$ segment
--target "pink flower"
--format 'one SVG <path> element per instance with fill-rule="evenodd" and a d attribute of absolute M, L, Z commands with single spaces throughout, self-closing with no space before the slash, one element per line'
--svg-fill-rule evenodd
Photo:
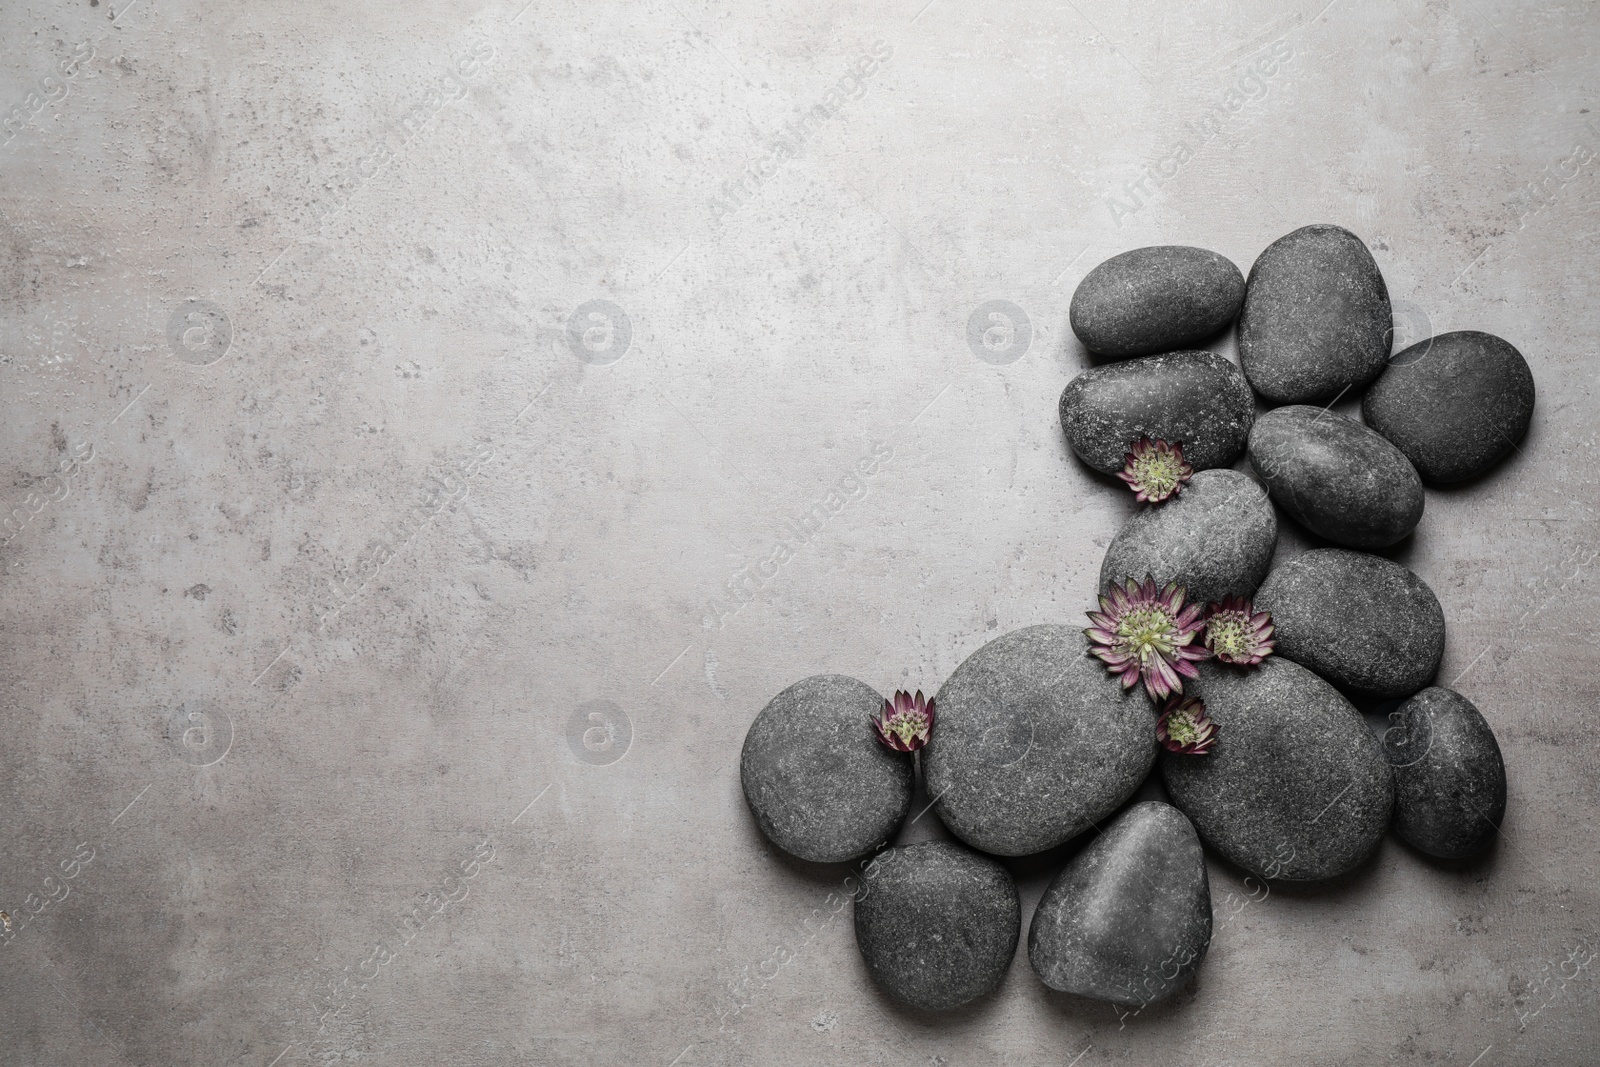
<path fill-rule="evenodd" d="M 914 696 L 904 691 L 897 691 L 892 700 L 885 700 L 880 713 L 872 722 L 880 740 L 891 749 L 901 752 L 914 752 L 927 745 L 934 720 L 934 700 L 925 700 L 920 690 Z"/>
<path fill-rule="evenodd" d="M 1218 661 L 1239 666 L 1253 666 L 1262 662 L 1275 649 L 1274 628 L 1270 613 L 1256 611 L 1250 598 L 1232 595 L 1210 606 L 1205 619 L 1204 645 Z"/>
<path fill-rule="evenodd" d="M 1195 472 L 1184 459 L 1181 443 L 1172 444 L 1143 435 L 1125 455 L 1125 467 L 1116 477 L 1127 483 L 1136 494 L 1138 500 L 1158 504 L 1179 493 Z"/>
<path fill-rule="evenodd" d="M 1148 694 L 1156 701 L 1182 691 L 1182 677 L 1195 678 L 1198 674 L 1193 662 L 1208 659 L 1209 651 L 1193 643 L 1200 630 L 1201 604 L 1184 605 L 1185 591 L 1173 582 L 1158 591 L 1152 576 L 1146 575 L 1143 582 L 1130 578 L 1123 584 L 1112 583 L 1109 594 L 1099 597 L 1101 611 L 1087 613 L 1093 625 L 1084 631 L 1091 642 L 1091 653 L 1105 662 L 1109 671 L 1119 676 L 1124 690 L 1142 679 Z"/>
<path fill-rule="evenodd" d="M 1172 752 L 1189 755 L 1203 755 L 1209 752 L 1215 740 L 1217 726 L 1206 714 L 1205 704 L 1197 698 L 1172 697 L 1167 702 L 1157 724 L 1157 736 L 1163 746 Z"/>

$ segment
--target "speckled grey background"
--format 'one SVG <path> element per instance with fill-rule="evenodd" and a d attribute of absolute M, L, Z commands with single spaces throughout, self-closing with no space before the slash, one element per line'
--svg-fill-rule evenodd
<path fill-rule="evenodd" d="M 0 1064 L 946 1064 L 1589 1063 L 1600 1036 L 1596 861 L 1596 361 L 1597 14 L 1590 4 L 1436 2 L 879 4 L 236 3 L 15 0 L 0 16 L 0 320 L 4 507 L 0 903 L 15 925 L 0 953 Z M 1101 258 L 1144 243 L 1197 243 L 1247 266 L 1270 240 L 1311 221 L 1361 233 L 1384 271 L 1408 341 L 1434 330 L 1487 329 L 1517 344 L 1535 370 L 1541 403 L 1522 449 L 1484 481 L 1431 495 L 1417 536 L 1393 552 L 1436 589 L 1451 627 L 1442 671 L 1495 725 L 1509 770 L 1510 812 L 1493 856 L 1449 868 L 1388 839 L 1374 862 L 1334 887 L 1259 891 L 1213 860 L 1216 936 L 1194 990 L 1137 1016 L 1047 992 L 1020 954 L 997 996 L 937 1019 L 903 1012 L 869 986 L 852 940 L 845 871 L 789 863 L 761 842 L 738 794 L 738 749 L 748 721 L 784 685 L 820 671 L 931 691 L 984 640 L 1031 623 L 1078 621 L 1130 497 L 1069 459 L 1055 415 L 1058 394 L 1085 359 L 1065 325 L 1072 287 Z M 1018 870 L 1026 920 L 1061 856 Z M 906 838 L 940 834 L 930 814 Z"/>

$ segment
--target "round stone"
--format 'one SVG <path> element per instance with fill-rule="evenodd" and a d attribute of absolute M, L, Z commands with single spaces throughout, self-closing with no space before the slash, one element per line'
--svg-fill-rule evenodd
<path fill-rule="evenodd" d="M 1512 451 L 1527 433 L 1534 407 L 1535 387 L 1531 370 L 1518 350 L 1500 337 L 1476 331 L 1458 331 L 1427 339 L 1398 354 L 1363 399 L 1362 412 L 1365 422 L 1404 453 L 1425 481 L 1440 484 L 1459 482 L 1486 472 Z"/>
<path fill-rule="evenodd" d="M 1240 371 L 1228 360 L 1211 352 L 1193 351 L 1151 356 L 1088 369 L 1067 385 L 1059 401 L 1059 416 L 1068 444 L 1087 465 L 1111 475 L 1123 469 L 1126 454 L 1141 436 L 1182 444 L 1185 459 L 1195 471 L 1229 466 L 1243 453 L 1254 414 L 1254 396 Z"/>
<path fill-rule="evenodd" d="M 1436 596 L 1423 580 L 1406 568 L 1382 557 L 1342 549 L 1310 550 L 1272 571 L 1257 592 L 1254 606 L 1272 614 L 1277 653 L 1305 666 L 1349 694 L 1365 699 L 1389 699 L 1409 696 L 1428 684 L 1435 675 L 1444 649 L 1446 621 Z"/>
<path fill-rule="evenodd" d="M 1239 472 L 1221 469 L 1197 472 L 1178 496 L 1135 513 L 1124 525 L 1109 546 L 1100 573 L 1101 590 L 1129 578 L 1143 579 L 1147 573 L 1159 583 L 1175 582 L 1185 588 L 1188 601 L 1210 603 L 1230 594 L 1250 596 L 1267 574 L 1277 537 L 1276 516 L 1260 485 Z"/>
<path fill-rule="evenodd" d="M 1206 843 L 1236 864 L 1262 877 L 1287 881 L 1312 881 L 1330 878 L 1354 869 L 1376 848 L 1389 824 L 1393 800 L 1390 766 L 1378 741 L 1360 713 L 1333 687 L 1305 668 L 1275 654 L 1256 668 L 1242 671 L 1213 661 L 1199 664 L 1200 679 L 1185 682 L 1185 695 L 1199 696 L 1217 727 L 1214 744 L 1206 756 L 1161 752 L 1161 773 L 1174 804 L 1189 817 Z"/>
<path fill-rule="evenodd" d="M 1252 466 L 1267 485 L 1274 500 L 1302 525 L 1328 540 L 1347 547 L 1371 550 L 1390 546 L 1410 534 L 1422 517 L 1425 501 L 1421 480 L 1407 458 L 1392 444 L 1364 425 L 1327 409 L 1304 406 L 1289 406 L 1268 411 L 1257 419 L 1250 433 L 1248 448 Z"/>
<path fill-rule="evenodd" d="M 1152 801 L 1134 805 L 1115 820 L 1100 837 L 1072 859 L 1047 889 L 1033 916 L 1029 936 L 1029 963 L 1051 989 L 1118 1004 L 1143 1006 L 1163 999 L 1182 988 L 1198 969 L 1210 944 L 1213 917 L 1208 877 L 1200 842 L 1187 817 L 1169 804 Z"/>
<path fill-rule="evenodd" d="M 1251 269 L 1239 321 L 1238 342 L 1242 371 L 1256 391 L 1273 404 L 1329 402 L 1346 390 L 1367 384 L 1381 373 L 1390 354 L 1393 323 L 1390 301 L 1382 275 L 1365 244 L 1352 232 L 1334 225 L 1319 224 L 1300 228 L 1278 239 L 1262 252 Z"/>
<path fill-rule="evenodd" d="M 1491 728 L 1476 707 L 1463 696 L 1442 687 L 1431 687 L 1415 695 L 1397 710 L 1400 734 L 1409 743 L 1389 750 L 1395 777 L 1394 830 L 1401 838 L 1426 853 L 1443 858 L 1464 858 L 1485 851 L 1494 841 L 1506 809 L 1508 784 L 1502 755 Z"/>
<path fill-rule="evenodd" d="M 782 691 L 759 713 L 747 732 L 741 759 L 741 780 L 746 800 L 762 832 L 783 851 L 812 862 L 845 862 L 884 846 L 897 831 L 909 810 L 913 788 L 913 759 L 890 750 L 879 741 L 871 724 L 884 700 L 865 683 L 839 674 L 808 677 Z"/>
<path fill-rule="evenodd" d="M 1148 774 L 1155 757 L 1155 717 L 1140 690 L 1125 691 L 1100 661 L 1090 658 L 1082 630 L 1058 625 L 1036 625 L 999 637 L 968 656 L 936 695 L 936 723 L 923 755 L 926 784 L 941 819 L 956 836 L 976 848 L 996 855 L 1015 856 L 1039 852 L 1068 841 L 1115 811 L 1135 791 Z"/>
<path fill-rule="evenodd" d="M 1087 274 L 1074 292 L 1069 311 L 1070 326 L 1088 350 L 1106 358 L 1124 358 L 1177 350 L 1205 340 L 1223 331 L 1237 316 L 1245 293 L 1244 279 L 1237 265 L 1213 251 L 1185 246 L 1154 246 L 1131 250 L 1104 261 Z"/>
<path fill-rule="evenodd" d="M 855 930 L 860 953 L 874 982 L 896 998 L 924 1011 L 954 1008 L 996 989 L 1013 959 L 1020 934 L 1020 903 L 1011 873 L 994 861 L 949 842 L 930 842 L 893 849 L 874 860 L 875 870 L 855 905 Z"/>

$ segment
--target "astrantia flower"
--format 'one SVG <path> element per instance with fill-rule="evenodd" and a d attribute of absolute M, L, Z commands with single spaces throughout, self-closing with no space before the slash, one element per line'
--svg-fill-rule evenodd
<path fill-rule="evenodd" d="M 1181 443 L 1172 444 L 1143 435 L 1125 455 L 1125 467 L 1116 477 L 1127 483 L 1136 494 L 1138 500 L 1158 504 L 1179 493 L 1195 472 L 1184 458 Z"/>
<path fill-rule="evenodd" d="M 1149 695 L 1156 701 L 1183 690 L 1181 677 L 1198 677 L 1194 663 L 1210 656 L 1205 648 L 1193 643 L 1201 627 L 1202 605 L 1184 605 L 1185 591 L 1173 582 L 1158 590 L 1152 577 L 1147 575 L 1143 582 L 1130 578 L 1123 584 L 1112 583 L 1109 595 L 1100 596 L 1101 611 L 1087 613 L 1094 625 L 1084 631 L 1092 643 L 1091 652 L 1105 662 L 1110 672 L 1119 675 L 1125 690 L 1142 679 Z"/>
<path fill-rule="evenodd" d="M 1275 646 L 1272 636 L 1274 629 L 1270 613 L 1255 610 L 1250 598 L 1232 595 L 1210 606 L 1205 621 L 1204 644 L 1220 662 L 1241 666 L 1254 666 L 1271 654 Z"/>
<path fill-rule="evenodd" d="M 897 691 L 892 700 L 885 700 L 879 716 L 873 719 L 873 725 L 881 741 L 891 749 L 902 752 L 915 752 L 927 744 L 934 719 L 934 700 L 925 700 L 920 690 L 914 696 L 904 691 Z"/>
<path fill-rule="evenodd" d="M 1203 755 L 1209 752 L 1214 742 L 1217 729 L 1216 724 L 1208 718 L 1204 704 L 1200 699 L 1174 697 L 1169 699 L 1157 723 L 1157 736 L 1163 746 L 1174 753 L 1190 755 Z"/>

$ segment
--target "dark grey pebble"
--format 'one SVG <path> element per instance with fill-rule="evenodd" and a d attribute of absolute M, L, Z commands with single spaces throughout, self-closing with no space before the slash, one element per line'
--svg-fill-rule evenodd
<path fill-rule="evenodd" d="M 1330 410 L 1307 406 L 1291 406 L 1272 410 L 1258 417 L 1248 438 L 1251 465 L 1267 485 L 1274 500 L 1301 524 L 1328 540 L 1347 547 L 1372 550 L 1393 545 L 1413 531 L 1424 513 L 1424 489 L 1416 470 L 1396 447 L 1364 425 Z"/>
<path fill-rule="evenodd" d="M 1333 877 L 1357 867 L 1377 846 L 1389 824 L 1393 799 L 1391 771 L 1380 743 L 1360 713 L 1330 685 L 1304 667 L 1274 655 L 1252 670 L 1241 670 L 1212 661 L 1200 664 L 1200 679 L 1185 683 L 1185 695 L 1199 695 L 1218 729 L 1211 753 L 1199 757 L 1162 751 L 1160 768 L 1173 803 L 1189 817 L 1206 843 L 1233 862 L 1259 876 L 1287 881 L 1314 881 Z"/>
<path fill-rule="evenodd" d="M 1380 270 L 1363 242 L 1352 232 L 1334 225 L 1319 224 L 1300 228 L 1278 239 L 1261 253 L 1251 269 L 1239 322 L 1239 349 L 1242 368 L 1254 389 L 1271 403 L 1286 404 L 1332 401 L 1342 390 L 1367 384 L 1381 373 L 1390 354 L 1393 325 L 1390 301 Z"/>
<path fill-rule="evenodd" d="M 1535 402 L 1533 374 L 1519 351 L 1501 338 L 1477 331 L 1458 331 L 1429 338 L 1399 353 L 1362 400 L 1363 420 L 1405 454 L 1426 482 L 1446 484 L 1473 478 L 1492 468 L 1521 442 L 1529 426 Z"/>
<path fill-rule="evenodd" d="M 1200 841 L 1186 816 L 1168 804 L 1152 801 L 1133 805 L 1069 863 L 1047 889 L 1034 914 L 1029 932 L 1029 958 L 1035 972 L 1052 989 L 1119 1004 L 1141 1006 L 1162 1000 L 1183 987 L 1199 968 L 1212 938 L 1213 916 L 1208 877 Z"/>
<path fill-rule="evenodd" d="M 1237 265 L 1210 250 L 1184 246 L 1153 246 L 1131 250 L 1104 261 L 1087 274 L 1074 292 L 1069 311 L 1070 326 L 1088 350 L 1104 357 L 1124 358 L 1177 350 L 1202 341 L 1222 331 L 1237 317 L 1245 292 L 1245 281 Z"/>
<path fill-rule="evenodd" d="M 1130 577 L 1141 580 L 1148 572 L 1160 583 L 1172 581 L 1185 587 L 1189 601 L 1219 601 L 1227 594 L 1251 595 L 1266 576 L 1276 542 L 1277 530 L 1275 514 L 1261 487 L 1247 476 L 1230 469 L 1197 472 L 1179 495 L 1157 506 L 1144 507 L 1127 521 L 1108 547 L 1100 575 L 1101 590 Z"/>
<path fill-rule="evenodd" d="M 871 724 L 884 699 L 866 684 L 846 676 L 824 675 L 807 678 L 783 690 L 761 711 L 748 730 L 741 757 L 741 780 L 746 800 L 762 832 L 777 846 L 802 859 L 815 862 L 842 862 L 864 855 L 885 844 L 897 831 L 909 809 L 913 787 L 913 762 L 911 756 L 893 752 L 880 743 Z"/>
<path fill-rule="evenodd" d="M 930 842 L 893 849 L 877 857 L 855 905 L 855 930 L 860 953 L 874 981 L 898 1000 L 929 1011 L 953 1008 L 992 991 L 999 985 L 1013 959 L 1020 934 L 1020 901 L 1010 872 L 994 861 L 949 842 Z"/>
<path fill-rule="evenodd" d="M 1239 369 L 1222 357 L 1204 350 L 1151 356 L 1089 369 L 1070 381 L 1060 397 L 1059 416 L 1068 444 L 1087 465 L 1110 475 L 1123 469 L 1125 455 L 1142 435 L 1182 445 L 1186 461 L 1197 471 L 1231 465 L 1243 453 L 1254 414 L 1254 396 Z"/>
<path fill-rule="evenodd" d="M 1425 853 L 1444 858 L 1465 858 L 1486 850 L 1493 842 L 1504 816 L 1507 800 L 1507 780 L 1503 758 L 1492 730 L 1476 707 L 1463 696 L 1442 687 L 1431 687 L 1411 698 L 1395 712 L 1399 724 L 1384 737 L 1395 774 L 1395 833 Z"/>
<path fill-rule="evenodd" d="M 1099 660 L 1088 657 L 1086 639 L 1079 628 L 1040 624 L 1007 634 L 974 651 L 941 687 L 936 698 L 936 722 L 923 756 L 926 784 L 940 818 L 955 835 L 972 846 L 997 855 L 1015 856 L 1040 852 L 1067 841 L 1115 811 L 1147 777 L 1155 759 L 1155 716 L 1141 690 L 1125 691 Z"/>
<path fill-rule="evenodd" d="M 1389 699 L 1409 696 L 1428 684 L 1436 673 L 1444 649 L 1446 621 L 1436 596 L 1423 580 L 1408 569 L 1382 557 L 1341 549 L 1321 549 L 1306 552 L 1272 571 L 1255 595 L 1256 608 L 1272 613 L 1277 653 L 1311 669 L 1349 694 L 1365 699 Z"/>

